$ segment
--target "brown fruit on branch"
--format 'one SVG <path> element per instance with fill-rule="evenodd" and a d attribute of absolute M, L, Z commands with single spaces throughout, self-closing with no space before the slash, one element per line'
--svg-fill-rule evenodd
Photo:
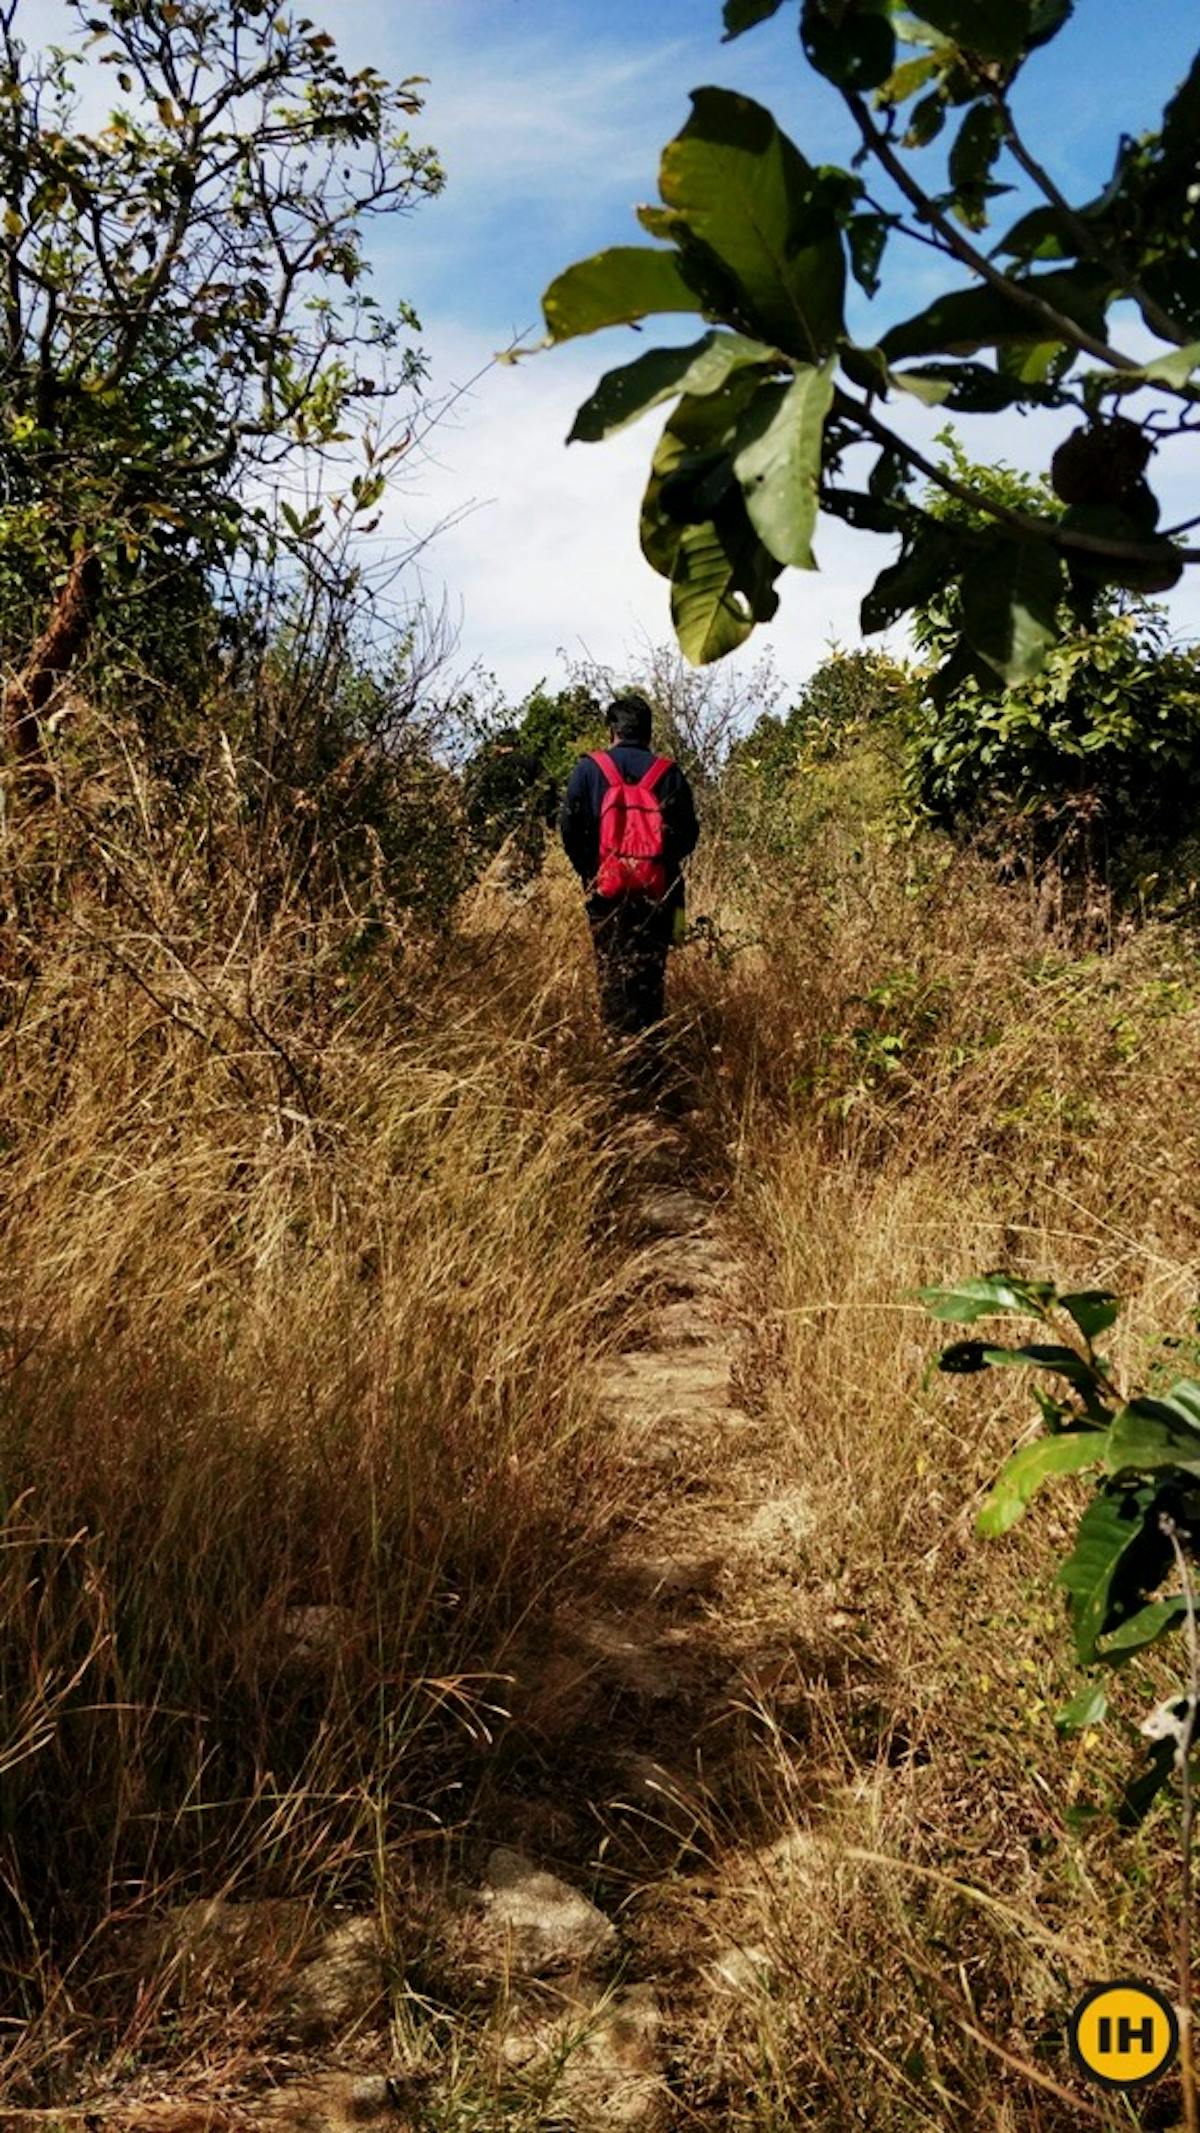
<path fill-rule="evenodd" d="M 1095 423 L 1072 433 L 1055 452 L 1050 469 L 1054 492 L 1068 505 L 1118 503 L 1135 489 L 1147 467 L 1153 447 L 1140 428 L 1124 418 L 1118 417 L 1106 422 Z"/>

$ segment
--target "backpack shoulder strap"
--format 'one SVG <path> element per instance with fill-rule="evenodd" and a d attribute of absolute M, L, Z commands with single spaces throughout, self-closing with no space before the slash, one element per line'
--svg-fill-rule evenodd
<path fill-rule="evenodd" d="M 609 787 L 624 786 L 625 780 L 607 752 L 602 750 L 590 751 L 590 758 L 600 769 Z"/>
<path fill-rule="evenodd" d="M 652 790 L 667 770 L 674 767 L 672 759 L 664 756 L 659 756 L 652 763 L 639 782 L 639 789 Z"/>

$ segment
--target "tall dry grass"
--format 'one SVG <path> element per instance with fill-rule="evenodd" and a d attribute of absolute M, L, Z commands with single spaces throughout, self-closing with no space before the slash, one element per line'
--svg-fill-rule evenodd
<path fill-rule="evenodd" d="M 758 1701 L 757 1785 L 784 1835 L 756 1848 L 730 1828 L 719 1833 L 731 1933 L 764 1951 L 764 1983 L 731 2015 L 710 2002 L 696 2010 L 697 2105 L 744 2126 L 1025 2129 L 1174 2123 L 1179 2094 L 1168 2081 L 1142 2115 L 1096 2092 L 1091 2110 L 1066 2055 L 1065 2020 L 1088 1981 L 1134 1972 L 1174 1991 L 1173 1907 L 1178 1893 L 1177 1802 L 1161 1804 L 1140 1833 L 1118 1834 L 1108 1808 L 1137 1758 L 1136 1723 L 1181 1669 L 1159 1656 L 1115 1677 L 1116 1723 L 1064 1740 L 1053 1716 L 1080 1685 L 1054 1570 L 1068 1549 L 1083 1490 L 1053 1487 L 1003 1542 L 975 1538 L 973 1516 L 1002 1459 L 1038 1418 L 1017 1373 L 953 1379 L 930 1373 L 940 1335 L 914 1294 L 920 1285 L 1003 1265 L 1077 1286 L 1111 1286 L 1128 1301 L 1110 1350 L 1126 1388 L 1197 1365 L 1200 1132 L 1193 1091 L 1200 1040 L 1200 958 L 1193 943 L 1167 928 L 1130 929 L 1101 957 L 1040 934 L 1028 900 L 971 859 L 889 835 L 886 777 L 870 744 L 794 794 L 794 850 L 764 867 L 751 848 L 734 868 L 726 931 L 755 944 L 695 969 L 690 981 L 723 1058 L 714 1132 L 767 1302 L 759 1328 L 777 1468 L 807 1505 L 807 1535 L 769 1627 L 796 1662 Z M 760 1639 L 772 1601 L 769 1580 L 753 1595 Z"/>
<path fill-rule="evenodd" d="M 587 1574 L 628 1488 L 593 1402 L 589 1362 L 622 1323 L 620 1189 L 607 1070 L 595 1050 L 578 908 L 555 870 L 527 905 L 481 896 L 436 938 L 404 914 L 340 915 L 286 891 L 263 898 L 233 766 L 212 784 L 217 825 L 183 839 L 146 799 L 5 849 L 22 946 L 5 971 L 0 1139 L 0 1457 L 6 1495 L 0 1575 L 0 1686 L 15 1720 L 0 1783 L 9 2003 L 46 2059 L 89 2010 L 115 1925 L 187 1890 L 371 1894 L 470 1828 L 474 1786 L 488 1773 L 506 1650 L 526 1615 Z M 1097 957 L 1038 933 L 1032 904 L 967 857 L 890 833 L 894 764 L 871 739 L 820 767 L 761 822 L 728 808 L 693 885 L 698 941 L 673 971 L 679 1049 L 700 1100 L 692 1151 L 756 1264 L 764 1443 L 808 1522 L 797 1561 L 749 1586 L 740 1648 L 774 1647 L 771 1683 L 748 1687 L 733 1798 L 764 1807 L 709 1832 L 721 1930 L 762 1952 L 761 1986 L 734 2001 L 699 1992 L 678 2043 L 685 2104 L 723 2126 L 1056 2133 L 1095 2120 L 1071 2098 L 1062 2022 L 1088 1978 L 1134 1969 L 1169 1984 L 1174 1835 L 1169 1807 L 1128 1837 L 1100 1810 L 1129 1764 L 1132 1723 L 1170 1677 L 1162 1660 L 1121 1677 L 1125 1729 L 1064 1743 L 1052 1716 L 1077 1683 L 1052 1572 L 1068 1541 L 1075 1499 L 1053 1491 L 1003 1543 L 974 1539 L 973 1510 L 1030 1413 L 1019 1381 L 930 1378 L 937 1333 L 913 1297 L 918 1284 L 1000 1263 L 1120 1290 L 1128 1299 L 1114 1358 L 1129 1384 L 1191 1356 L 1200 1247 L 1200 1123 L 1192 1094 L 1200 1021 L 1200 960 L 1179 933 L 1145 926 Z"/>
<path fill-rule="evenodd" d="M 0 1008 L 0 1694 L 8 1719 L 0 1776 L 0 1873 L 6 1886 L 3 2000 L 22 2069 L 55 2050 L 108 1966 L 113 1936 L 165 1901 L 198 1891 L 377 1898 L 420 1846 L 434 1858 L 466 1820 L 505 1701 L 504 1659 L 512 1634 L 579 1572 L 620 1510 L 621 1494 L 587 1364 L 620 1321 L 618 1215 L 604 1130 L 610 1087 L 584 1014 L 577 911 L 565 899 L 532 913 L 482 891 L 451 934 L 382 920 L 371 955 L 347 954 L 347 915 L 260 892 L 261 877 L 240 864 L 236 808 L 225 854 L 161 821 L 63 825 L 62 809 L 6 842 L 9 958 Z"/>

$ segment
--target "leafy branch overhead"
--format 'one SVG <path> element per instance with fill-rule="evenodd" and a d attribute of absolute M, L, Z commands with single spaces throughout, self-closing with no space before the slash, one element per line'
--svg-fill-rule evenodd
<path fill-rule="evenodd" d="M 708 329 L 684 346 L 657 347 L 605 375 L 577 415 L 571 438 L 596 442 L 654 407 L 670 403 L 640 513 L 642 552 L 668 581 L 680 646 L 697 663 L 724 656 L 776 612 L 781 570 L 815 567 L 814 533 L 820 511 L 901 544 L 863 603 L 863 630 L 883 628 L 941 584 L 961 583 L 962 640 L 951 661 L 990 690 L 1030 677 L 1062 631 L 1089 619 L 1104 586 L 1165 591 L 1200 554 L 1183 542 L 1190 525 L 1164 529 L 1151 478 L 1158 445 L 1200 425 L 1200 56 L 1150 137 L 1122 139 L 1111 180 L 1099 197 L 1072 205 L 1017 127 L 1011 94 L 1025 62 L 1066 27 L 1075 0 L 927 0 L 919 20 L 891 0 L 802 0 L 799 31 L 808 61 L 840 95 L 859 143 L 850 169 L 812 164 L 756 101 L 716 86 L 693 91 L 689 120 L 662 152 L 658 204 L 637 211 L 650 243 L 613 247 L 560 273 L 542 299 L 551 343 L 662 314 L 693 313 Z M 1024 509 L 975 489 L 910 443 L 896 414 L 913 398 L 958 416 L 1035 407 L 1059 411 L 1064 429 L 1052 470 L 1060 511 Z M 871 298 L 904 275 L 904 247 L 916 244 L 948 263 L 958 283 L 865 346 L 846 331 L 848 276 Z M 1037 198 L 997 242 L 979 243 L 997 200 L 1012 190 L 1003 173 Z M 725 0 L 727 39 L 780 12 L 791 0 Z M 923 183 L 914 159 L 943 133 L 949 142 L 945 183 Z M 971 508 L 949 527 L 920 500 L 928 481 Z M 1120 346 L 1131 305 L 1157 346 L 1148 358 Z"/>

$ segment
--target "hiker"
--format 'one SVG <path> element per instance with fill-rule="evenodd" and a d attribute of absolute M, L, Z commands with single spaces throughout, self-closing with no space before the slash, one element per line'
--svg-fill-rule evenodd
<path fill-rule="evenodd" d="M 598 971 L 601 1013 L 606 1026 L 615 1036 L 634 1037 L 654 1032 L 664 1015 L 665 968 L 668 949 L 683 931 L 684 889 L 681 865 L 697 844 L 698 828 L 691 789 L 681 768 L 669 758 L 655 756 L 650 747 L 652 712 L 644 697 L 632 693 L 614 699 L 607 714 L 611 745 L 579 760 L 568 783 L 560 818 L 561 837 L 569 860 L 584 885 Z"/>

